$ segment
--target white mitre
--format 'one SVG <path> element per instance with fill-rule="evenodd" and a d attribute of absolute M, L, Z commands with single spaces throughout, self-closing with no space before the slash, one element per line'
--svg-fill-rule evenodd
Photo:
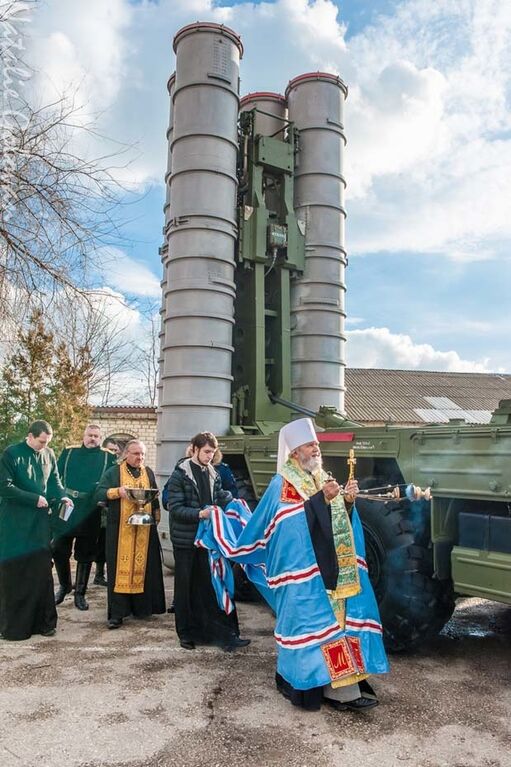
<path fill-rule="evenodd" d="M 310 418 L 303 418 L 291 422 L 282 428 L 279 433 L 277 465 L 277 472 L 280 472 L 283 466 L 288 459 L 290 453 L 300 446 L 317 440 L 317 437 L 314 425 Z"/>

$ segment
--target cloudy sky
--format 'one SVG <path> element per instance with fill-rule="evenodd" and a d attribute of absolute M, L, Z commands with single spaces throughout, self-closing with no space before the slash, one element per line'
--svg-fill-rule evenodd
<path fill-rule="evenodd" d="M 159 298 L 161 226 L 166 158 L 165 132 L 168 113 L 166 81 L 174 66 L 172 38 L 181 26 L 200 19 L 226 23 L 241 35 L 246 50 L 241 65 L 241 94 L 259 89 L 283 92 L 289 79 L 306 71 L 323 70 L 340 74 L 350 89 L 346 106 L 348 206 L 348 364 L 355 366 L 511 372 L 511 109 L 511 2 L 492 0 L 271 0 L 265 2 L 228 0 L 40 0 L 29 25 L 30 57 L 38 72 L 37 89 L 43 101 L 65 86 L 77 87 L 85 111 L 99 116 L 100 132 L 131 147 L 131 164 L 119 174 L 141 199 L 131 210 L 124 240 L 115 250 L 116 266 L 106 280 L 110 288 L 130 298 Z"/>

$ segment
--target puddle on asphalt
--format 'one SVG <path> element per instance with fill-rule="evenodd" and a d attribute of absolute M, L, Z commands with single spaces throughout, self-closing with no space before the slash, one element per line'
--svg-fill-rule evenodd
<path fill-rule="evenodd" d="M 465 638 L 480 639 L 511 637 L 511 606 L 479 599 L 462 599 L 457 605 L 453 616 L 441 631 L 441 635 L 453 639 L 460 640 Z"/>

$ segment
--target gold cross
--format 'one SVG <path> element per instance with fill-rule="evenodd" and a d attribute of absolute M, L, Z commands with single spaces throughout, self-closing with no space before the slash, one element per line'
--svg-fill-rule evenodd
<path fill-rule="evenodd" d="M 357 460 L 355 457 L 355 453 L 354 449 L 349 449 L 349 458 L 347 459 L 347 463 L 349 467 L 349 473 L 348 480 L 351 480 L 355 478 L 355 467 Z"/>

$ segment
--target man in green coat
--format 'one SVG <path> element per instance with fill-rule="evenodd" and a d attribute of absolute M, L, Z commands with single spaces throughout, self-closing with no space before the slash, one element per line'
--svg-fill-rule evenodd
<path fill-rule="evenodd" d="M 88 424 L 84 431 L 82 444 L 64 448 L 58 460 L 58 467 L 66 493 L 74 502 L 75 508 L 68 521 L 57 518 L 54 525 L 52 550 L 59 583 L 59 587 L 55 595 L 55 603 L 60 604 L 72 589 L 71 578 L 70 559 L 74 544 L 74 557 L 77 563 L 74 599 L 75 606 L 80 610 L 87 610 L 89 606 L 85 598 L 92 562 L 96 559 L 101 522 L 101 512 L 94 497 L 98 483 L 105 471 L 115 465 L 116 457 L 113 452 L 101 447 L 102 436 L 100 427 L 95 424 Z"/>
<path fill-rule="evenodd" d="M 64 501 L 67 507 L 72 507 L 72 502 L 66 495 L 60 480 L 54 453 L 48 446 L 52 436 L 52 428 L 46 421 L 38 420 L 30 426 L 28 436 L 23 442 L 7 447 L 0 459 L 0 635 L 7 640 L 21 640 L 29 638 L 33 633 L 51 637 L 56 632 L 57 616 L 54 602 L 50 537 L 50 507 L 52 503 L 59 504 Z"/>

